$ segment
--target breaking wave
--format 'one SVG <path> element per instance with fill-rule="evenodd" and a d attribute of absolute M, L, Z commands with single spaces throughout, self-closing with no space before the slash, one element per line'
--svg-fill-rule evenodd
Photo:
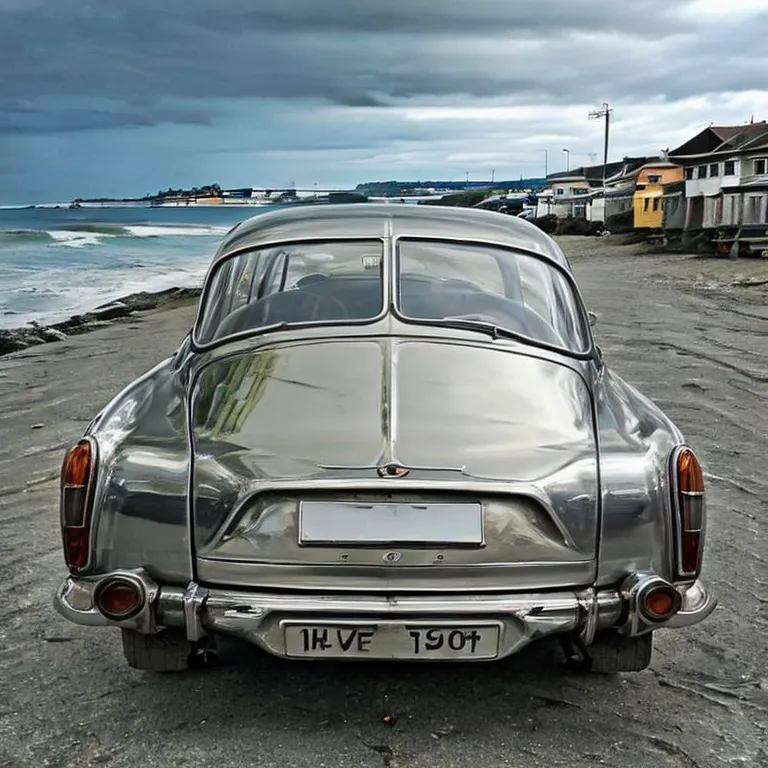
<path fill-rule="evenodd" d="M 48 324 L 58 322 L 117 298 L 139 292 L 156 292 L 175 287 L 199 287 L 221 237 L 231 227 L 207 224 L 96 224 L 69 221 L 59 227 L 48 224 L 40 229 L 0 229 L 0 328 L 23 326 L 32 321 Z"/>
<path fill-rule="evenodd" d="M 25 229 L 12 229 L 0 230 L 0 246 L 12 246 L 14 242 L 36 243 L 77 248 L 99 245 L 113 238 L 151 238 L 174 237 L 198 237 L 203 236 L 222 237 L 231 228 L 226 226 L 194 225 L 164 225 L 160 224 L 146 225 L 70 224 L 63 228 L 43 230 Z"/>
<path fill-rule="evenodd" d="M 156 292 L 175 287 L 198 288 L 223 237 L 235 224 L 265 211 L 214 206 L 195 209 L 137 209 L 128 207 L 68 209 L 45 208 L 0 210 L 0 328 L 23 326 L 32 321 L 50 324 L 90 310 L 113 299 L 139 292 Z"/>

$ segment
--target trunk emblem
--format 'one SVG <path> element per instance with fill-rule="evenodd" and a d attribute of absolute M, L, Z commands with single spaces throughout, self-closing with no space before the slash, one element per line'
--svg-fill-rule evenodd
<path fill-rule="evenodd" d="M 406 476 L 410 471 L 409 469 L 393 462 L 377 467 L 377 472 L 380 477 L 395 478 L 400 478 Z"/>
<path fill-rule="evenodd" d="M 385 563 L 395 563 L 399 561 L 402 556 L 402 552 L 391 551 L 384 554 L 382 558 Z"/>

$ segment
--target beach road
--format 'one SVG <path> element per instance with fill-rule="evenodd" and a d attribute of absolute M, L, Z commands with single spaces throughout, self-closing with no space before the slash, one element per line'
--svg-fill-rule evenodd
<path fill-rule="evenodd" d="M 695 259 L 616 244 L 613 238 L 562 238 L 589 306 L 601 316 L 595 331 L 609 365 L 661 405 L 682 428 L 705 464 L 710 516 L 704 574 L 721 602 L 707 622 L 686 630 L 659 632 L 652 666 L 644 672 L 614 676 L 581 675 L 558 668 L 553 649 L 533 647 L 505 662 L 477 665 L 347 664 L 280 661 L 237 643 L 225 643 L 220 667 L 170 677 L 133 671 L 124 662 L 117 630 L 81 628 L 64 621 L 51 606 L 52 592 L 65 574 L 58 525 L 57 481 L 62 454 L 102 405 L 126 383 L 172 352 L 193 322 L 194 304 L 145 313 L 74 338 L 34 347 L 0 359 L 0 768 L 106 766 L 140 768 L 180 766 L 383 767 L 471 766 L 689 768 L 768 766 L 768 306 L 768 262 L 760 260 Z"/>

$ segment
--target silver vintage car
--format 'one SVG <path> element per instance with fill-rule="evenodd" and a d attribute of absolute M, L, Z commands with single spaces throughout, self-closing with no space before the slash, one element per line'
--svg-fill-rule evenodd
<path fill-rule="evenodd" d="M 217 635 L 242 637 L 270 654 L 294 659 L 497 660 L 544 638 L 561 641 L 565 660 L 599 672 L 639 671 L 650 664 L 654 631 L 700 623 L 717 603 L 700 578 L 706 523 L 703 471 L 680 431 L 659 408 L 607 367 L 591 333 L 595 317 L 584 305 L 567 259 L 555 241 L 529 222 L 496 213 L 430 206 L 353 204 L 285 208 L 242 221 L 225 236 L 206 275 L 195 323 L 175 354 L 132 383 L 103 408 L 62 462 L 60 522 L 68 575 L 55 592 L 55 607 L 78 625 L 119 627 L 128 665 L 155 672 L 181 670 L 214 653 Z"/>

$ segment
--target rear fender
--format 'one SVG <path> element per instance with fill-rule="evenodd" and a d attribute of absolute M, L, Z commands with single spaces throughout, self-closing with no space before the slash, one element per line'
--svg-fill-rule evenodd
<path fill-rule="evenodd" d="M 127 387 L 109 402 L 89 426 L 87 432 L 99 445 L 99 462 L 91 532 L 93 573 L 142 567 L 153 577 L 168 583 L 185 584 L 193 577 L 189 528 L 190 519 L 187 498 L 189 475 L 189 448 L 184 390 L 172 357 L 163 361 Z"/>
<path fill-rule="evenodd" d="M 684 442 L 683 435 L 673 422 L 651 401 L 614 373 L 606 370 L 596 391 L 596 408 L 599 433 L 602 505 L 599 565 L 597 586 L 608 586 L 621 582 L 628 574 L 637 571 L 652 571 L 669 581 L 673 578 L 674 531 L 669 470 L 669 459 L 674 448 Z"/>

